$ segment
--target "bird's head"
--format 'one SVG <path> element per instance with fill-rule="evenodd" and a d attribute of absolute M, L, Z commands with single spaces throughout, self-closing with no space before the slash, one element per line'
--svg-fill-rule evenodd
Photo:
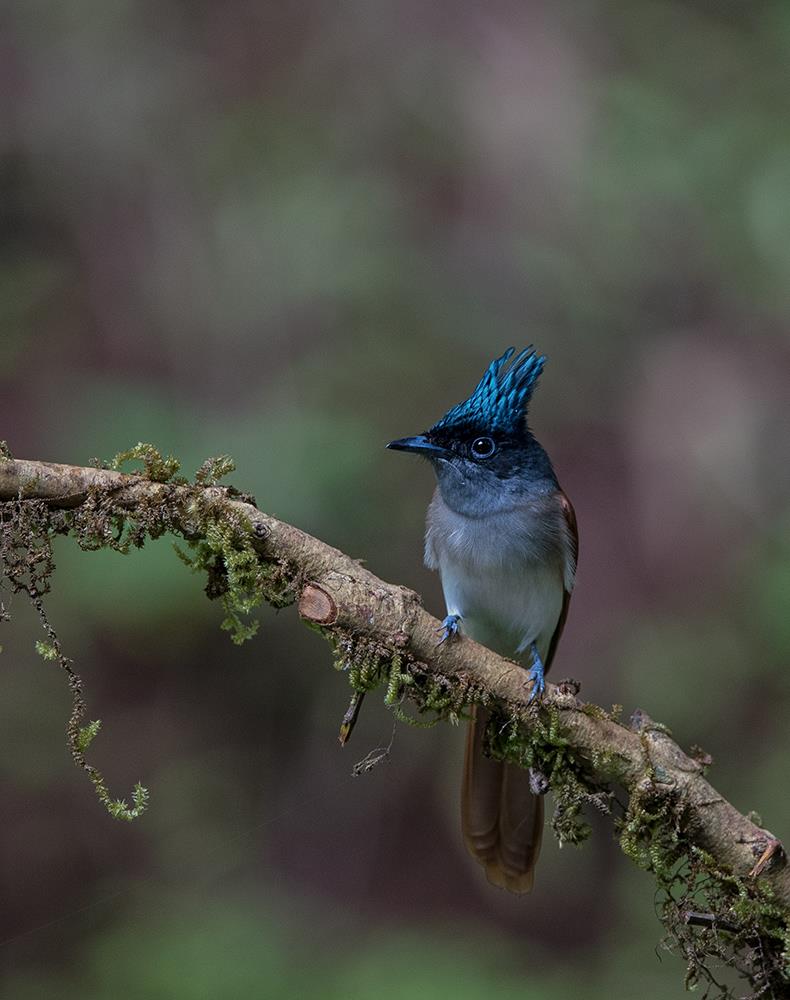
<path fill-rule="evenodd" d="M 515 356 L 513 347 L 491 363 L 471 395 L 448 411 L 435 425 L 422 434 L 390 442 L 388 448 L 416 453 L 430 459 L 435 469 L 443 499 L 453 509 L 468 516 L 480 516 L 515 506 L 528 490 L 545 481 L 547 487 L 557 483 L 548 457 L 529 431 L 526 419 L 528 405 L 546 360 L 530 347 Z"/>

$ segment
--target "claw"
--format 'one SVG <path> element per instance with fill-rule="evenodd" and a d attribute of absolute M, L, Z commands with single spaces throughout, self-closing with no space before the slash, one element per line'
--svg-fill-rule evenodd
<path fill-rule="evenodd" d="M 531 649 L 533 660 L 532 665 L 528 672 L 528 680 L 532 682 L 532 690 L 528 699 L 528 704 L 537 698 L 542 696 L 545 690 L 544 670 L 544 666 L 534 642 L 532 642 Z"/>
<path fill-rule="evenodd" d="M 461 620 L 461 616 L 456 614 L 451 614 L 444 619 L 440 628 L 436 630 L 441 636 L 437 644 L 440 645 L 449 640 L 456 637 L 459 631 L 459 624 Z"/>

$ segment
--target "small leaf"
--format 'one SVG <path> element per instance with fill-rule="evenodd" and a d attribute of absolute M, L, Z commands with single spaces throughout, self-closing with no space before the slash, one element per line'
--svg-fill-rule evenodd
<path fill-rule="evenodd" d="M 195 482 L 200 485 L 207 486 L 213 486 L 221 479 L 235 471 L 236 466 L 234 460 L 228 455 L 219 455 L 205 460 L 198 469 L 195 476 Z"/>
<path fill-rule="evenodd" d="M 88 748 L 100 730 L 102 724 L 100 719 L 92 721 L 84 727 L 80 727 L 77 738 L 77 746 L 80 752 L 85 752 Z"/>

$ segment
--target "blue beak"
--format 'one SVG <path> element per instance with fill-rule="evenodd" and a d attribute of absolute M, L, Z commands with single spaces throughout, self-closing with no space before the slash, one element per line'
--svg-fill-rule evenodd
<path fill-rule="evenodd" d="M 424 435 L 419 435 L 391 441 L 386 447 L 389 449 L 418 453 L 423 455 L 427 458 L 436 457 L 446 457 L 448 454 L 447 450 L 433 443 Z"/>

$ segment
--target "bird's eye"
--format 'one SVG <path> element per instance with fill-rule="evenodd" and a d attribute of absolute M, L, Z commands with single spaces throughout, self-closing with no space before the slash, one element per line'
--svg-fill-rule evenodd
<path fill-rule="evenodd" d="M 496 445 L 493 439 L 489 437 L 480 437 L 473 440 L 471 447 L 471 453 L 476 458 L 484 459 L 493 455 L 496 450 Z"/>

